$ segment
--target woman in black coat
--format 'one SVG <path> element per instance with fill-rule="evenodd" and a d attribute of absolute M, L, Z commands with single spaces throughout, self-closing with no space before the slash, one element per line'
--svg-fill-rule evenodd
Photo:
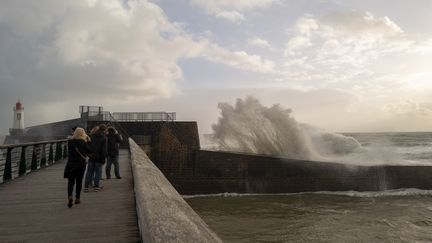
<path fill-rule="evenodd" d="M 80 204 L 80 195 L 82 187 L 82 181 L 86 166 L 86 159 L 87 155 L 91 152 L 90 140 L 86 133 L 84 129 L 80 127 L 76 128 L 72 137 L 68 142 L 68 161 L 65 168 L 64 174 L 64 178 L 68 178 L 68 208 L 72 207 L 73 203 L 73 199 L 72 195 L 75 184 L 76 184 L 76 189 L 75 204 Z"/>

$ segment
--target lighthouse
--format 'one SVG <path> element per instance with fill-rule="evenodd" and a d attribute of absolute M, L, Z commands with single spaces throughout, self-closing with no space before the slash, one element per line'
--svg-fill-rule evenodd
<path fill-rule="evenodd" d="M 14 115 L 13 128 L 10 129 L 10 134 L 13 135 L 21 134 L 23 133 L 24 125 L 24 108 L 20 101 L 18 100 L 15 106 L 14 108 L 13 106 Z"/>

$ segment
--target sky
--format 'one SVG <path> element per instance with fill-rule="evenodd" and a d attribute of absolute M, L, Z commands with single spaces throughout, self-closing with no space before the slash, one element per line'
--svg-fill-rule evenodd
<path fill-rule="evenodd" d="M 432 131 L 432 16 L 432 1 L 426 0 L 172 0 L 43 0 L 37 1 L 2 0 L 0 6 L 0 134 L 6 134 L 12 125 L 14 103 L 20 99 L 25 108 L 25 124 L 29 126 L 79 117 L 78 105 L 102 106 L 109 111 L 158 111 L 177 112 L 177 119 L 197 121 L 200 133 L 210 133 L 220 114 L 217 107 L 219 102 L 235 103 L 236 99 L 253 95 L 267 106 L 277 104 L 293 110 L 293 115 L 297 121 L 335 132 Z"/>

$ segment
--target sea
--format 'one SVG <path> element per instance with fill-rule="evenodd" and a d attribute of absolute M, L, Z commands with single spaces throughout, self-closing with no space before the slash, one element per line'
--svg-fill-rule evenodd
<path fill-rule="evenodd" d="M 186 201 L 221 238 L 225 242 L 398 242 L 432 242 L 432 191 L 413 188 L 402 188 L 397 190 L 374 192 L 364 192 L 348 191 L 281 194 L 247 194 L 225 193 L 214 195 L 207 195 L 185 196 Z M 402 158 L 409 166 L 413 163 L 432 165 L 432 133 L 419 132 L 415 133 L 348 133 L 343 135 L 355 138 L 365 148 L 385 148 L 386 153 L 395 153 L 397 158 Z"/>

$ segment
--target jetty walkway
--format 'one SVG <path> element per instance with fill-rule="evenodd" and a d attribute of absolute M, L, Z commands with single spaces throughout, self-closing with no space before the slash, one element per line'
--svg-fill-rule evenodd
<path fill-rule="evenodd" d="M 67 205 L 67 179 L 62 178 L 65 165 L 65 161 L 53 165 L 0 185 L 0 242 L 140 242 L 140 235 L 138 227 L 130 159 L 128 151 L 123 149 L 120 154 L 120 162 L 122 179 L 102 180 L 103 189 L 98 192 L 81 193 L 81 204 L 75 205 L 69 209 Z"/>
<path fill-rule="evenodd" d="M 120 168 L 122 179 L 102 180 L 103 189 L 98 192 L 81 193 L 81 204 L 75 205 L 71 208 L 67 208 L 67 180 L 62 177 L 67 156 L 66 144 L 68 140 L 44 141 L 46 142 L 0 146 L 0 177 L 2 184 L 0 184 L 0 242 L 147 242 L 222 242 L 219 238 L 205 223 L 182 198 L 161 172 L 134 141 L 128 138 L 129 150 L 120 150 Z"/>

